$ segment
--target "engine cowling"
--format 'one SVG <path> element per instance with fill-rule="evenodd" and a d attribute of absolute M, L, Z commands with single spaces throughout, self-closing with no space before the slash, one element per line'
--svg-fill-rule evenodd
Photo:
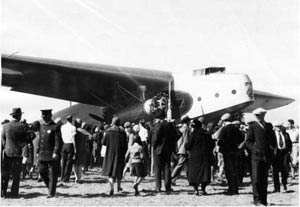
<path fill-rule="evenodd" d="M 128 107 L 117 113 L 117 114 L 123 122 L 128 120 L 133 121 L 137 121 L 141 119 L 152 120 L 155 116 L 156 113 L 157 115 L 160 111 L 164 111 L 167 115 L 168 106 L 168 102 L 169 98 L 168 93 L 162 92 L 152 98 L 145 101 L 146 102 L 136 104 L 132 106 Z M 173 91 L 174 95 L 172 95 L 172 118 L 179 118 L 188 111 L 191 107 L 193 103 L 192 97 L 189 93 L 181 91 Z"/>
<path fill-rule="evenodd" d="M 152 115 L 156 114 L 159 111 L 164 111 L 166 112 L 168 108 L 168 99 L 169 99 L 167 94 L 166 93 L 162 93 L 155 96 L 151 99 L 147 100 L 144 104 L 144 109 L 147 114 Z"/>

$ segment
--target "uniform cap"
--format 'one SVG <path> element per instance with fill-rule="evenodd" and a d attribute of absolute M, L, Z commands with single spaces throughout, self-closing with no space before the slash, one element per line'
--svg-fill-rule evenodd
<path fill-rule="evenodd" d="M 52 114 L 52 109 L 43 109 L 45 110 L 41 110 L 42 116 L 46 116 L 47 115 Z"/>
<path fill-rule="evenodd" d="M 221 120 L 225 121 L 229 121 L 231 118 L 231 114 L 230 113 L 226 113 L 222 115 Z"/>
<path fill-rule="evenodd" d="M 10 113 L 11 116 L 21 114 L 23 114 L 23 111 L 22 113 L 21 108 L 13 108 L 12 111 L 12 113 Z"/>
<path fill-rule="evenodd" d="M 252 113 L 255 115 L 261 115 L 266 113 L 267 111 L 265 109 L 261 108 L 259 108 L 255 109 Z"/>

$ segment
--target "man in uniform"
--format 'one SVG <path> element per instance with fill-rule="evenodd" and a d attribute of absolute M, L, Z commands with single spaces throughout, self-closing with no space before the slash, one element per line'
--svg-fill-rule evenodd
<path fill-rule="evenodd" d="M 267 196 L 268 176 L 268 172 L 269 168 L 274 152 L 276 145 L 276 139 L 272 124 L 265 122 L 264 117 L 267 111 L 261 108 L 256 109 L 252 113 L 257 117 L 257 121 L 251 124 L 250 125 L 246 137 L 246 144 L 247 148 L 251 151 L 252 165 L 252 184 L 254 204 L 257 205 L 267 205 Z"/>
<path fill-rule="evenodd" d="M 60 160 L 60 155 L 63 143 L 59 126 L 52 120 L 52 110 L 41 110 L 44 123 L 41 124 L 40 131 L 40 137 L 37 151 L 38 155 L 39 164 L 39 172 L 49 191 L 47 198 L 50 198 L 55 196 L 57 182 L 59 170 Z"/>
<path fill-rule="evenodd" d="M 1 152 L 2 152 L 1 157 L 2 164 L 1 165 L 1 174 L 2 172 L 1 181 L 2 185 L 1 186 L 1 197 L 7 197 L 7 186 L 11 175 L 13 180 L 11 190 L 12 197 L 17 197 L 19 192 L 20 177 L 20 173 L 22 169 L 22 149 L 26 144 L 28 142 L 34 138 L 34 134 L 29 132 L 26 124 L 20 122 L 23 113 L 20 108 L 13 108 L 11 115 L 14 119 L 8 123 L 4 124 L 1 134 L 1 143 L 2 141 Z"/>

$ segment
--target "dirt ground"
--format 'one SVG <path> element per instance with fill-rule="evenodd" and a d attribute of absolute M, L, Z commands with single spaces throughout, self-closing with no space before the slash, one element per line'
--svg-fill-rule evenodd
<path fill-rule="evenodd" d="M 134 196 L 134 191 L 132 187 L 133 183 L 133 177 L 127 175 L 122 184 L 123 192 L 116 192 L 114 196 L 110 197 L 108 195 L 109 185 L 106 179 L 100 175 L 100 168 L 93 168 L 83 176 L 84 183 L 80 184 L 74 183 L 74 179 L 72 175 L 72 182 L 65 184 L 59 184 L 55 198 L 46 198 L 47 194 L 47 190 L 43 182 L 39 183 L 35 180 L 26 179 L 21 181 L 20 188 L 20 196 L 16 199 L 11 198 L 1 199 L 1 206 L 100 206 L 104 205 L 109 206 L 187 206 L 252 206 L 252 189 L 249 176 L 245 178 L 243 187 L 239 188 L 240 195 L 229 196 L 224 194 L 227 188 L 225 185 L 211 183 L 207 188 L 208 195 L 202 195 L 198 196 L 194 195 L 192 189 L 185 178 L 181 178 L 177 180 L 177 185 L 172 187 L 174 192 L 169 195 L 163 192 L 158 194 L 153 192 L 154 186 L 154 178 L 150 177 L 146 177 L 139 188 L 141 192 L 140 196 Z M 268 195 L 268 199 L 269 205 L 275 206 L 299 206 L 299 180 L 289 180 L 288 192 L 272 193 L 273 189 L 272 179 L 269 176 Z"/>

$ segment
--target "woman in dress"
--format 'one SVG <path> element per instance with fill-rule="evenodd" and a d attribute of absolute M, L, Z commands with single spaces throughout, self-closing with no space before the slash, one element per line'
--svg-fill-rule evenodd
<path fill-rule="evenodd" d="M 190 140 L 185 145 L 186 149 L 190 151 L 188 174 L 188 180 L 190 185 L 194 187 L 195 193 L 197 195 L 199 195 L 198 187 L 201 183 L 202 194 L 207 196 L 206 187 L 210 183 L 211 175 L 211 170 L 210 166 L 212 165 L 212 152 L 215 146 L 215 144 L 211 137 L 207 132 L 202 129 L 202 123 L 198 120 L 194 120 L 191 124 L 193 128 L 193 132 L 192 132 Z"/>
<path fill-rule="evenodd" d="M 110 184 L 110 188 L 109 195 L 113 195 L 114 193 L 114 181 L 117 180 L 117 188 L 118 192 L 122 190 L 121 186 L 121 182 L 123 171 L 125 164 L 125 154 L 127 150 L 126 135 L 124 129 L 120 127 L 120 120 L 119 118 L 115 116 L 112 121 L 111 127 L 107 129 L 101 144 L 106 146 L 106 151 L 104 159 L 102 174 L 104 176 L 108 176 L 108 180 Z"/>

